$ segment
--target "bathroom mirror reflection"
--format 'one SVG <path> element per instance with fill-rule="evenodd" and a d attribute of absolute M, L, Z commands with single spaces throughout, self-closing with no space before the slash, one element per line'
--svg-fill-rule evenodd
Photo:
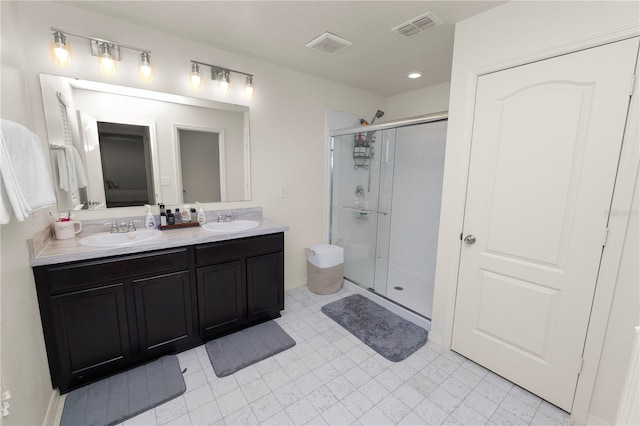
<path fill-rule="evenodd" d="M 59 210 L 74 209 L 99 209 L 161 203 L 168 205 L 199 202 L 217 202 L 250 200 L 249 107 L 45 74 L 39 74 Z"/>

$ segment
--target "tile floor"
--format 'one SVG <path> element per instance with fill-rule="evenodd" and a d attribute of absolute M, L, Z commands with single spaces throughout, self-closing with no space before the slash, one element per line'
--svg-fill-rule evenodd
<path fill-rule="evenodd" d="M 215 375 L 203 345 L 178 355 L 182 367 L 187 369 L 185 380 L 187 389 L 184 395 L 127 421 L 122 425 L 237 425 L 252 424 L 275 425 L 386 425 L 390 424 L 409 425 L 571 425 L 571 419 L 567 413 L 467 359 L 430 342 L 404 361 L 396 363 L 386 360 L 319 311 L 322 305 L 351 294 L 344 289 L 334 295 L 320 296 L 311 293 L 305 286 L 286 293 L 285 312 L 277 321 L 298 343 L 295 347 L 225 378 L 219 378 Z"/>

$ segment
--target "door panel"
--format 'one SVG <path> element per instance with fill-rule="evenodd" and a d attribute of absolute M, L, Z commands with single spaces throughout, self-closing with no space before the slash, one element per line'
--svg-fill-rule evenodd
<path fill-rule="evenodd" d="M 189 275 L 188 271 L 184 271 L 158 276 L 150 277 L 134 280 L 133 285 L 136 309 L 138 333 L 143 357 L 149 357 L 175 350 L 191 342 L 194 336 Z"/>
<path fill-rule="evenodd" d="M 474 234 L 478 242 L 462 246 L 452 348 L 566 410 L 571 410 L 597 276 L 609 206 L 614 184 L 629 98 L 628 90 L 638 48 L 638 38 L 635 38 L 482 76 L 478 82 L 464 228 L 464 234 Z"/>
<path fill-rule="evenodd" d="M 246 296 L 242 276 L 242 265 L 240 260 L 239 260 L 198 268 L 197 273 L 198 309 L 201 337 L 209 337 L 228 329 L 235 327 L 246 320 Z"/>
<path fill-rule="evenodd" d="M 282 252 L 278 252 L 259 256 L 250 257 L 246 259 L 247 279 L 247 297 L 248 315 L 250 319 L 271 317 L 274 313 L 278 313 L 284 309 L 284 292 L 281 284 L 284 274 L 284 257 Z"/>
<path fill-rule="evenodd" d="M 51 297 L 51 305 L 53 325 L 60 362 L 60 389 L 64 391 L 81 383 L 85 383 L 93 378 L 99 377 L 114 368 L 121 368 L 131 361 L 131 349 L 129 343 L 128 322 L 125 303 L 124 283 L 115 283 L 93 289 L 79 291 Z"/>

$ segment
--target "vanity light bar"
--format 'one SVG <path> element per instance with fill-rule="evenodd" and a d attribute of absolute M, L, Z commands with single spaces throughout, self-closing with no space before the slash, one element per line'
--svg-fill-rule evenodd
<path fill-rule="evenodd" d="M 219 82 L 221 92 L 224 94 L 228 94 L 230 83 L 230 74 L 233 73 L 242 75 L 246 77 L 245 82 L 245 93 L 248 98 L 253 97 L 254 92 L 253 79 L 254 75 L 248 73 L 203 62 L 194 60 L 191 60 L 191 71 L 192 85 L 196 88 L 200 88 L 193 84 L 195 74 L 197 76 L 197 80 L 200 84 L 200 66 L 205 66 L 211 68 L 211 79 Z"/>
<path fill-rule="evenodd" d="M 109 74 L 115 70 L 115 61 L 120 61 L 120 49 L 123 48 L 140 52 L 140 74 L 143 81 L 150 81 L 152 77 L 151 61 L 150 60 L 151 51 L 146 49 L 113 41 L 71 32 L 59 28 L 51 27 L 54 39 L 54 49 L 56 60 L 60 65 L 64 65 L 68 60 L 70 48 L 66 42 L 67 36 L 72 36 L 85 39 L 90 41 L 91 54 L 99 58 L 100 66 L 104 73 Z"/>

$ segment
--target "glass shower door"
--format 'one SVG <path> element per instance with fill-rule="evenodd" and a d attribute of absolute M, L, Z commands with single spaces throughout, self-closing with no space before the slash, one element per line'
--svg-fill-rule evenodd
<path fill-rule="evenodd" d="M 334 137 L 333 142 L 333 166 L 332 189 L 331 244 L 344 246 L 344 278 L 365 288 L 375 288 L 376 282 L 377 239 L 379 218 L 379 195 L 381 170 L 380 163 L 381 131 L 365 132 Z"/>

